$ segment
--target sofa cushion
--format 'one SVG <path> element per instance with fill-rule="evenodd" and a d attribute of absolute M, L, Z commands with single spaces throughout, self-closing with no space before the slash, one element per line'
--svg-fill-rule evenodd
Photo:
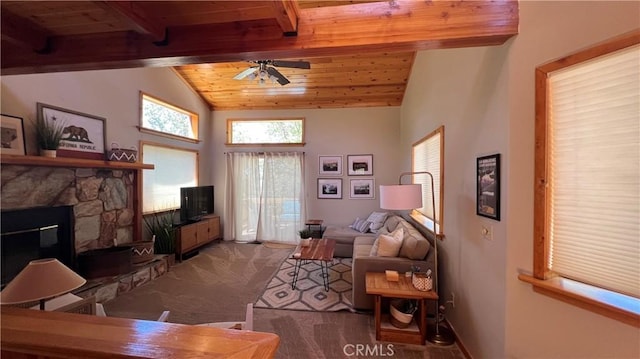
<path fill-rule="evenodd" d="M 323 234 L 323 238 L 328 238 L 335 239 L 339 243 L 346 243 L 353 244 L 354 239 L 359 236 L 369 236 L 375 238 L 376 235 L 372 233 L 361 233 L 351 228 L 347 225 L 340 226 L 327 226 Z"/>
<path fill-rule="evenodd" d="M 374 248 L 378 243 L 377 254 L 375 255 L 382 257 L 397 257 L 399 253 L 402 246 L 404 235 L 404 228 L 399 228 L 390 234 L 380 234 L 376 240 L 374 244 Z"/>
<path fill-rule="evenodd" d="M 430 243 L 417 229 L 407 222 L 403 220 L 398 227 L 404 229 L 404 236 L 401 248 L 398 256 L 416 260 L 421 260 L 425 258 L 430 248 Z"/>
<path fill-rule="evenodd" d="M 398 224 L 402 219 L 402 218 L 396 215 L 391 215 L 390 217 L 389 215 L 385 221 L 383 228 L 389 233 L 395 230 Z"/>
<path fill-rule="evenodd" d="M 353 243 L 353 258 L 370 257 L 370 253 L 376 238 L 372 237 L 365 237 L 356 237 Z"/>

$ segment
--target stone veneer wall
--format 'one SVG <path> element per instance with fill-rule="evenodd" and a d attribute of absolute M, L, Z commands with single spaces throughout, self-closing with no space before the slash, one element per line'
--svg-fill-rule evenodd
<path fill-rule="evenodd" d="M 74 207 L 75 237 L 75 246 L 76 254 L 92 249 L 111 247 L 116 239 L 118 244 L 132 242 L 134 211 L 133 204 L 134 182 L 134 170 L 121 170 L 78 168 L 67 168 L 13 165 L 2 165 L 0 175 L 0 207 L 3 211 L 39 207 L 47 207 L 69 205 Z"/>

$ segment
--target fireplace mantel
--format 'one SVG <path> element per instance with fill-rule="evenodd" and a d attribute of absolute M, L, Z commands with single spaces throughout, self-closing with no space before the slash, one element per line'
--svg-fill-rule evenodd
<path fill-rule="evenodd" d="M 154 169 L 154 164 L 145 164 L 136 162 L 132 163 L 128 162 L 109 161 L 91 160 L 87 159 L 67 158 L 60 157 L 52 158 L 40 156 L 28 156 L 2 155 L 0 158 L 0 163 L 7 164 L 29 166 L 65 167 L 76 168 L 91 168 L 118 169 L 129 169 L 133 170 Z"/>

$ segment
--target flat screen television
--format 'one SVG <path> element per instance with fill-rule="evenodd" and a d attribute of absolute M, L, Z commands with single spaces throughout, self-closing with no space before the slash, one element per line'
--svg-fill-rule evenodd
<path fill-rule="evenodd" d="M 180 204 L 180 216 L 181 222 L 190 222 L 199 221 L 201 217 L 214 212 L 214 186 L 211 185 L 207 186 L 185 187 L 180 188 L 181 203 Z"/>

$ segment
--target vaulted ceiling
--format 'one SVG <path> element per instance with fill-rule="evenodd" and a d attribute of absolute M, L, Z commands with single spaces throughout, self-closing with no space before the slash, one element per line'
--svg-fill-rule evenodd
<path fill-rule="evenodd" d="M 401 104 L 416 50 L 499 45 L 518 33 L 518 1 L 419 1 L 415 0 L 359 1 L 274 0 L 248 1 L 3 1 L 1 5 L 1 75 L 140 67 L 172 67 L 214 109 L 274 109 L 397 106 Z M 256 64 L 247 61 L 267 59 L 308 61 L 311 69 L 276 68 L 291 82 L 283 86 L 269 81 L 263 84 L 248 78 L 237 80 L 233 76 Z"/>

